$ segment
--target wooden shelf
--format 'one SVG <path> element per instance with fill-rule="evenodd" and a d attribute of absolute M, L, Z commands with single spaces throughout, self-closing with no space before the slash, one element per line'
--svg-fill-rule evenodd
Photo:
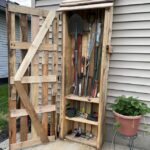
<path fill-rule="evenodd" d="M 88 140 L 89 139 L 87 139 L 80 137 L 74 137 L 74 135 L 68 135 L 64 137 L 68 140 L 69 140 L 80 143 L 85 144 L 90 146 L 97 147 L 97 138 L 96 137 Z"/>
<path fill-rule="evenodd" d="M 98 122 L 97 121 L 93 121 L 82 118 L 78 117 L 74 117 L 70 118 L 71 117 L 64 117 L 68 120 L 77 122 L 89 124 L 93 125 L 98 126 Z"/>
<path fill-rule="evenodd" d="M 99 104 L 99 98 L 86 97 L 82 96 L 82 97 L 76 95 L 70 94 L 71 95 L 67 95 L 66 98 L 67 99 L 78 101 L 88 102 L 91 103 L 95 103 Z"/>

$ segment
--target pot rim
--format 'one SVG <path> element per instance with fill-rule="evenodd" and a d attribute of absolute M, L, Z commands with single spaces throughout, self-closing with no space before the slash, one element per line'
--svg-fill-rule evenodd
<path fill-rule="evenodd" d="M 113 111 L 114 114 L 119 117 L 126 119 L 139 119 L 143 116 L 142 115 L 134 116 L 127 116 L 120 114 L 115 111 Z"/>

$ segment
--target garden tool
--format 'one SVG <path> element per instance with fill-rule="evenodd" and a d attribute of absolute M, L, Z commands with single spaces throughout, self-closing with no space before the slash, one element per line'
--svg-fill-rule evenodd
<path fill-rule="evenodd" d="M 84 68 L 85 62 L 85 58 L 86 57 L 82 56 L 81 61 L 81 74 L 82 78 L 84 75 Z"/>
<path fill-rule="evenodd" d="M 82 55 L 82 51 L 81 47 L 82 43 L 81 44 L 82 38 L 81 34 L 79 34 L 78 37 L 78 87 L 79 85 L 78 89 L 79 87 L 78 94 L 80 97 L 82 93 L 82 80 L 81 67 Z"/>
<path fill-rule="evenodd" d="M 101 36 L 100 37 L 101 33 L 101 23 L 99 22 L 97 23 L 96 36 L 96 48 L 94 58 L 94 76 L 92 85 L 93 85 L 92 93 L 92 97 L 96 97 L 98 89 L 98 82 L 99 68 L 101 61 L 101 50 L 99 48 Z"/>
<path fill-rule="evenodd" d="M 81 16 L 77 15 L 79 14 L 76 14 L 72 15 L 69 21 L 69 32 L 71 33 L 75 40 L 74 56 L 75 62 L 75 78 L 74 91 L 73 93 L 77 95 L 78 95 L 78 87 L 79 89 L 78 84 L 78 37 L 79 33 L 81 36 L 83 32 L 83 22 Z"/>
<path fill-rule="evenodd" d="M 95 30 L 96 27 L 95 22 L 92 26 L 92 28 L 90 32 L 89 40 L 88 45 L 87 53 L 86 68 L 86 75 L 85 84 L 84 95 L 87 96 L 88 86 L 89 71 L 90 60 L 92 51 L 94 47 L 95 41 L 95 32 L 96 28 Z"/>
<path fill-rule="evenodd" d="M 70 106 L 72 105 L 68 104 L 66 106 L 66 116 L 71 117 L 75 117 L 77 112 L 76 108 Z"/>

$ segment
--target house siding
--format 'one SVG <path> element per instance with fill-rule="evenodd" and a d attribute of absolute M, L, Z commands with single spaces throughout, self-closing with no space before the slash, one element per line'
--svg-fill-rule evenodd
<path fill-rule="evenodd" d="M 118 96 L 122 95 L 133 96 L 137 97 L 146 103 L 150 106 L 150 0 L 115 0 L 113 14 L 112 37 L 112 42 L 113 52 L 110 58 L 110 65 L 108 77 L 108 87 L 106 111 L 106 140 L 112 141 L 113 133 L 112 127 L 113 129 L 114 118 L 110 106 Z M 150 131 L 150 114 L 147 114 L 141 121 L 139 132 L 139 136 L 135 144 L 135 145 L 143 150 L 149 150 L 150 145 L 149 140 L 150 140 L 150 136 L 142 136 L 146 131 Z M 44 8 L 49 9 L 54 9 L 58 8 L 58 0 L 56 3 L 52 2 L 52 6 L 50 1 L 44 0 L 39 0 L 35 2 L 35 6 Z M 61 40 L 61 29 L 59 32 L 59 40 Z M 124 144 L 120 137 L 117 141 Z M 61 59 L 59 60 L 60 65 L 59 67 L 61 71 Z M 147 125 L 148 129 L 145 129 L 145 122 Z M 61 28 L 61 23 L 59 27 Z M 61 47 L 59 51 L 61 52 Z"/>
<path fill-rule="evenodd" d="M 7 36 L 6 23 L 5 12 L 0 10 L 0 78 L 4 78 L 8 77 L 8 70 L 7 68 L 8 64 L 7 49 L 8 49 L 7 46 Z"/>
<path fill-rule="evenodd" d="M 106 109 L 107 107 L 106 117 L 107 131 L 106 138 L 111 141 L 113 134 L 112 130 L 112 126 L 114 122 L 114 118 L 110 106 L 118 96 L 122 95 L 131 96 L 137 97 L 146 103 L 150 106 L 150 8 L 150 0 L 115 0 L 114 7 L 113 15 L 112 38 L 112 42 L 113 52 L 110 58 L 110 64 L 108 80 L 108 85 L 107 104 Z M 150 114 L 147 114 L 141 121 L 139 129 L 139 137 L 136 142 L 136 146 L 140 148 L 148 150 L 150 145 L 148 141 L 150 138 L 150 136 L 142 136 L 145 132 L 150 131 Z M 148 128 L 146 129 L 144 128 L 146 122 Z M 122 143 L 121 139 L 117 140 Z"/>
<path fill-rule="evenodd" d="M 112 33 L 112 41 L 113 53 L 110 58 L 110 64 L 108 82 L 108 91 L 107 104 L 109 105 L 113 103 L 116 97 L 122 95 L 133 96 L 137 97 L 142 100 L 150 106 L 150 66 L 150 26 L 146 24 L 150 24 L 150 9 L 147 8 L 150 6 L 150 0 L 142 0 L 144 1 L 136 0 L 116 0 L 114 6 Z M 107 114 L 107 120 L 108 124 L 112 124 L 111 119 L 113 122 L 113 115 L 109 115 L 111 110 L 108 109 Z M 147 124 L 150 125 L 150 115 L 147 115 Z M 139 129 L 143 131 L 145 129 L 141 128 Z M 143 122 L 145 122 L 141 121 L 141 126 Z"/>

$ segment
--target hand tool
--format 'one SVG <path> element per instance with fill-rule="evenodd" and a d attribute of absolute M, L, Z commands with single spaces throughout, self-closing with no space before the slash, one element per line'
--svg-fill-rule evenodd
<path fill-rule="evenodd" d="M 69 32 L 71 33 L 75 40 L 74 56 L 75 60 L 75 84 L 74 91 L 73 93 L 77 95 L 78 95 L 78 87 L 79 89 L 78 84 L 78 35 L 81 34 L 82 36 L 83 30 L 83 22 L 81 16 L 77 15 L 79 14 L 76 14 L 72 15 L 69 21 Z"/>
<path fill-rule="evenodd" d="M 96 25 L 97 24 L 93 23 L 92 28 L 90 32 L 89 42 L 88 43 L 87 55 L 86 64 L 86 77 L 85 84 L 84 95 L 87 96 L 88 84 L 89 71 L 89 67 L 91 55 L 92 51 L 94 47 L 95 41 L 95 35 Z"/>
<path fill-rule="evenodd" d="M 101 24 L 98 20 L 96 30 L 96 48 L 94 58 L 94 76 L 92 85 L 93 85 L 92 93 L 92 97 L 96 97 L 98 89 L 98 77 L 100 68 L 98 67 L 100 67 L 101 59 L 101 49 L 99 49 L 100 42 L 101 36 Z"/>

